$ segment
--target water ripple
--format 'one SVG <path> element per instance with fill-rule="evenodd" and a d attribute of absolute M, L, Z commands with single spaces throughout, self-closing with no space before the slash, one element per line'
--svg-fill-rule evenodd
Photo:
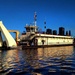
<path fill-rule="evenodd" d="M 7 51 L 3 50 L 5 51 L 0 50 L 0 75 L 66 75 L 66 74 L 70 75 L 74 75 L 75 71 L 75 50 L 73 46 L 64 46 L 66 47 L 61 46 L 63 47 L 58 47 L 42 48 L 34 49 L 16 50 L 5 50 Z"/>

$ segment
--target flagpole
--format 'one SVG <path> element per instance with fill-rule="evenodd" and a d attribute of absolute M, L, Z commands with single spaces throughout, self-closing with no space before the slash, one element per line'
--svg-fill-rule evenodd
<path fill-rule="evenodd" d="M 46 21 L 44 21 L 44 23 L 45 33 L 46 35 Z"/>

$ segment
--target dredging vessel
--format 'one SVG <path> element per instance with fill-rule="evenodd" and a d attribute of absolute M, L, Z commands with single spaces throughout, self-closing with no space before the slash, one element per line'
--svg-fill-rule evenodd
<path fill-rule="evenodd" d="M 36 24 L 36 18 L 37 16 L 35 12 L 34 17 L 34 26 L 33 24 L 27 25 L 25 26 L 26 30 L 26 32 L 23 32 L 21 36 L 20 37 L 20 45 L 27 46 L 37 47 L 41 47 L 44 46 L 42 47 L 54 46 L 58 46 L 65 45 L 63 46 L 68 45 L 73 45 L 73 37 L 71 35 L 71 31 L 69 30 L 70 31 L 66 31 L 66 35 L 65 33 L 65 29 L 62 27 L 59 28 L 59 32 L 58 35 L 56 30 L 51 31 L 53 30 L 49 29 L 46 29 L 46 31 L 44 32 L 39 32 L 38 27 Z M 46 28 L 46 26 L 44 27 Z"/>

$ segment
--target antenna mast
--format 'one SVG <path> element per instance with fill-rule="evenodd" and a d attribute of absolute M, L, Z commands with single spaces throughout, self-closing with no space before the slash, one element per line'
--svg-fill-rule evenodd
<path fill-rule="evenodd" d="M 34 24 L 36 27 L 37 16 L 36 12 L 34 12 Z"/>

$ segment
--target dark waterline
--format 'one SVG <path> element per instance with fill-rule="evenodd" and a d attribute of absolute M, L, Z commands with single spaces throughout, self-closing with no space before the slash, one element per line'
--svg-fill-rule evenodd
<path fill-rule="evenodd" d="M 21 48 L 14 50 L 0 50 L 0 75 L 66 75 L 66 74 L 70 75 L 74 75 L 75 73 L 75 48 L 72 46 L 62 46 L 60 47 L 52 47 L 46 48 L 30 49 L 26 49 L 22 50 Z"/>

